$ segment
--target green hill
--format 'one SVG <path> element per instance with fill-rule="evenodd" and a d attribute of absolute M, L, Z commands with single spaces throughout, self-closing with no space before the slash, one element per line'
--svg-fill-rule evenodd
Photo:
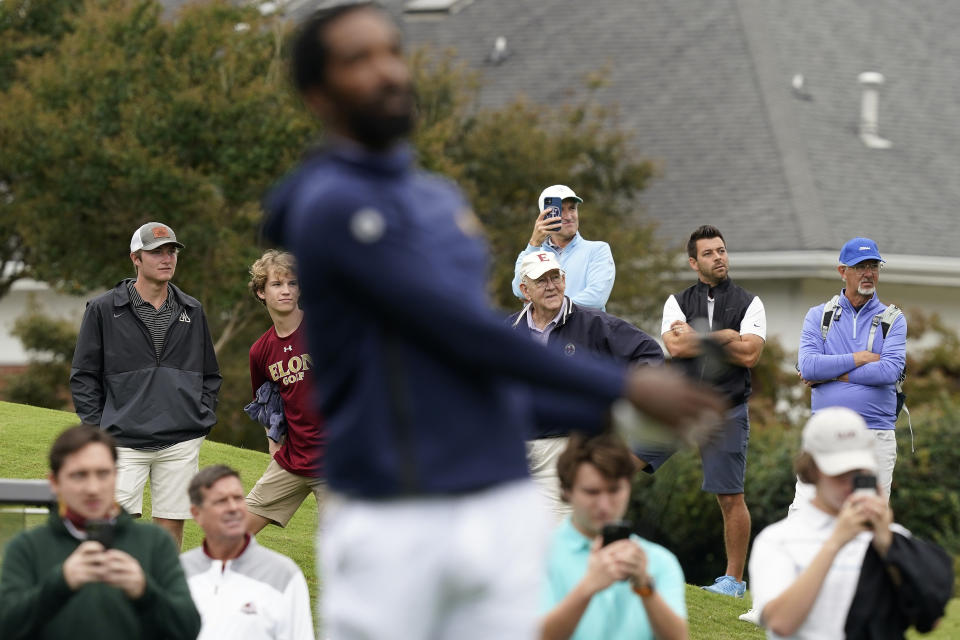
<path fill-rule="evenodd" d="M 52 441 L 63 429 L 78 422 L 76 415 L 68 413 L 15 404 L 0 402 L 0 477 L 44 479 L 48 473 L 47 454 Z M 261 544 L 290 556 L 301 568 L 314 595 L 317 585 L 317 576 L 315 568 L 314 540 L 317 516 L 315 500 L 309 498 L 284 530 L 270 525 L 256 537 Z M 223 463 L 238 470 L 246 490 L 250 489 L 268 465 L 269 456 L 262 452 L 242 449 L 208 440 L 201 447 L 200 466 Z M 198 546 L 202 540 L 202 532 L 191 519 L 185 525 L 183 550 Z M 149 489 L 145 496 L 144 513 L 150 513 Z"/>
<path fill-rule="evenodd" d="M 74 414 L 8 403 L 0 402 L 0 477 L 15 478 L 45 478 L 47 470 L 47 455 L 51 442 L 62 429 L 78 422 Z M 687 597 L 690 625 L 690 638 L 694 640 L 719 640 L 760 639 L 765 637 L 760 629 L 738 620 L 737 616 L 749 609 L 749 599 L 739 600 L 708 594 L 693 586 L 687 586 Z M 270 526 L 258 535 L 258 541 L 265 546 L 279 551 L 293 558 L 303 570 L 311 590 L 311 597 L 315 597 L 317 582 L 315 567 L 314 541 L 317 519 L 316 505 L 312 498 L 307 500 L 286 529 Z M 269 459 L 266 453 L 242 449 L 208 440 L 203 445 L 200 456 L 200 466 L 223 462 L 239 470 L 245 489 L 249 490 L 267 466 Z M 955 599 L 951 604 L 950 615 L 935 633 L 925 636 L 915 634 L 911 636 L 943 640 L 960 637 L 960 607 Z M 191 520 L 185 525 L 184 550 L 198 546 L 202 539 L 201 531 Z M 146 492 L 144 510 L 149 513 L 149 492 Z"/>

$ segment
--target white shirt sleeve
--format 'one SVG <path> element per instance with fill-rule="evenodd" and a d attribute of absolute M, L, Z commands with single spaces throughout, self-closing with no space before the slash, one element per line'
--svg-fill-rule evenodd
<path fill-rule="evenodd" d="M 307 585 L 302 573 L 298 571 L 288 584 L 283 596 L 285 603 L 286 615 L 281 617 L 281 625 L 278 629 L 277 640 L 315 640 L 315 634 Z"/>
<path fill-rule="evenodd" d="M 674 295 L 670 295 L 667 300 L 664 306 L 661 329 L 661 336 L 671 330 L 671 324 L 678 320 L 686 322 L 686 317 L 679 305 Z"/>
<path fill-rule="evenodd" d="M 779 596 L 784 591 L 796 580 L 801 568 L 797 567 L 783 547 L 781 540 L 771 532 L 762 532 L 755 541 L 750 552 L 749 573 L 753 608 L 762 614 L 763 609 L 767 603 Z"/>
<path fill-rule="evenodd" d="M 765 310 L 762 302 L 759 297 L 755 296 L 748 307 L 740 326 L 740 335 L 751 334 L 756 335 L 765 341 L 766 335 L 766 323 Z"/>

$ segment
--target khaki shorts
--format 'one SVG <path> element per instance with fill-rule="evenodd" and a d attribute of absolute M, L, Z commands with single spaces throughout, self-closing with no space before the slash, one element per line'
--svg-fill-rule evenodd
<path fill-rule="evenodd" d="M 185 520 L 191 517 L 189 500 L 187 490 L 191 480 L 198 470 L 199 450 L 205 438 L 199 437 L 157 451 L 117 447 L 117 477 L 115 491 L 116 500 L 130 515 L 142 515 L 143 490 L 148 477 L 150 481 L 152 501 L 152 517 L 176 520 Z"/>
<path fill-rule="evenodd" d="M 296 475 L 282 468 L 275 460 L 271 460 L 266 470 L 246 498 L 248 511 L 269 520 L 280 527 L 285 527 L 296 511 L 312 491 L 317 501 L 318 517 L 322 517 L 326 484 L 325 479 Z"/>
<path fill-rule="evenodd" d="M 557 472 L 557 462 L 560 456 L 566 449 L 569 440 L 568 436 L 531 440 L 526 443 L 528 464 L 531 476 L 544 503 L 557 522 L 561 521 L 572 512 L 572 507 L 562 500 L 562 493 Z"/>

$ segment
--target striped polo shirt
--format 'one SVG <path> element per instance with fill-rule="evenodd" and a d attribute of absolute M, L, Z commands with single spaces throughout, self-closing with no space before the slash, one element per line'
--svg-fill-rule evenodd
<path fill-rule="evenodd" d="M 167 331 L 171 323 L 171 318 L 180 311 L 179 306 L 168 291 L 168 296 L 158 310 L 151 303 L 144 301 L 135 287 L 132 280 L 128 285 L 131 304 L 136 313 L 148 328 L 154 347 L 157 359 L 159 360 L 163 347 Z"/>

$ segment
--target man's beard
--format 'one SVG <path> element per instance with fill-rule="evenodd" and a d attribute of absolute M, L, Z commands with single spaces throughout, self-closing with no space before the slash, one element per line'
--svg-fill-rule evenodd
<path fill-rule="evenodd" d="M 378 98 L 361 105 L 355 105 L 346 111 L 347 125 L 356 140 L 369 149 L 382 150 L 411 133 L 414 127 L 416 110 L 416 98 L 412 88 L 399 88 L 383 92 Z M 409 107 L 393 113 L 385 112 L 382 105 L 384 100 L 400 93 L 409 93 Z"/>
<path fill-rule="evenodd" d="M 872 296 L 875 291 L 875 285 L 858 285 L 857 293 L 862 296 Z"/>

